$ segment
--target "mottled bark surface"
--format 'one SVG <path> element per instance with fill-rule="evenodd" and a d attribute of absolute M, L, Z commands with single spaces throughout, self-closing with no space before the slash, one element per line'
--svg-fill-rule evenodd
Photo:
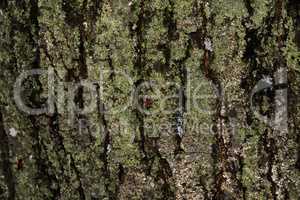
<path fill-rule="evenodd" d="M 0 5 L 0 146 L 1 155 L 0 199 L 66 200 L 71 199 L 89 200 L 104 199 L 169 199 L 222 200 L 229 199 L 244 200 L 249 199 L 296 200 L 300 198 L 300 114 L 299 94 L 300 76 L 300 3 L 296 0 L 130 0 L 1 0 Z M 20 81 L 25 72 L 37 74 L 25 77 Z M 35 113 L 28 110 L 46 108 Z"/>

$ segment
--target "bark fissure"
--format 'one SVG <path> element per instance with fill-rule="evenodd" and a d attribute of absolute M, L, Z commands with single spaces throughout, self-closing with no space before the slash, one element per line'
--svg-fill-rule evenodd
<path fill-rule="evenodd" d="M 48 187 L 51 192 L 53 199 L 59 199 L 61 194 L 60 193 L 60 187 L 59 182 L 56 176 L 52 170 L 52 164 L 48 156 L 46 147 L 43 143 L 43 139 L 40 135 L 42 130 L 40 124 L 39 126 L 39 121 L 42 116 L 29 115 L 29 118 L 32 128 L 31 136 L 34 142 L 32 147 L 34 152 L 38 172 L 37 176 L 47 183 Z M 32 69 L 40 69 L 41 55 L 39 43 L 39 39 L 40 27 L 38 19 L 39 13 L 38 0 L 30 0 L 29 22 L 34 25 L 32 30 L 28 30 L 29 32 L 30 43 L 34 50 L 34 55 L 32 63 L 31 62 Z M 29 98 L 31 103 L 34 108 L 39 108 L 44 106 L 43 101 L 41 98 L 41 94 L 43 90 L 42 85 L 38 77 L 34 77 L 32 80 L 33 86 L 32 92 Z"/>
<path fill-rule="evenodd" d="M 16 188 L 15 175 L 14 175 L 10 159 L 10 153 L 9 140 L 8 135 L 5 130 L 3 113 L 2 108 L 1 106 L 0 111 L 0 141 L 1 151 L 2 169 L 3 175 L 5 178 L 6 183 L 8 190 L 8 200 L 14 200 L 16 197 Z"/>

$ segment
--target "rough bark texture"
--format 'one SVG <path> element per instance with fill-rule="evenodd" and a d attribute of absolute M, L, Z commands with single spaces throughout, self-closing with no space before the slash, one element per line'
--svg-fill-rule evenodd
<path fill-rule="evenodd" d="M 300 198 L 300 103 L 300 4 L 298 0 L 130 0 L 1 0 L 0 5 L 0 146 L 1 155 L 0 199 L 64 200 L 73 199 L 87 200 L 110 199 L 159 199 L 250 200 L 254 199 L 295 200 Z M 43 70 L 44 74 L 27 76 L 21 84 L 23 90 L 18 92 L 15 84 L 22 73 L 31 70 Z M 17 92 L 27 108 L 47 108 L 44 112 L 36 114 L 24 111 L 15 97 Z"/>

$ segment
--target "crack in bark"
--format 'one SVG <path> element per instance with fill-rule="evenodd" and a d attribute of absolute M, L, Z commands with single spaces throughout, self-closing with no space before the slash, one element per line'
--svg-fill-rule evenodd
<path fill-rule="evenodd" d="M 268 11 L 269 15 L 263 19 L 262 25 L 255 29 L 250 27 L 253 23 L 251 18 L 254 14 L 254 10 L 251 6 L 251 0 L 244 0 L 245 6 L 249 14 L 243 22 L 246 33 L 245 39 L 246 43 L 246 50 L 244 54 L 244 60 L 249 63 L 249 70 L 241 82 L 241 86 L 246 92 L 250 91 L 259 80 L 263 78 L 263 76 L 273 74 L 273 72 L 281 67 L 286 67 L 286 62 L 281 49 L 284 47 L 287 36 L 285 28 L 280 26 L 281 20 L 285 21 L 282 15 L 282 11 L 284 5 L 282 0 L 275 1 L 274 5 L 275 6 Z M 278 180 L 274 179 L 273 172 L 276 164 L 275 159 L 278 153 L 281 149 L 276 145 L 284 141 L 277 141 L 271 136 L 276 133 L 269 128 L 266 128 L 264 133 L 261 137 L 262 147 L 260 147 L 266 155 L 266 158 L 260 155 L 260 163 L 266 163 L 267 171 L 265 175 L 271 186 L 272 199 L 279 199 L 278 192 L 283 192 L 285 197 L 289 197 L 288 191 L 277 184 Z M 258 59 L 261 63 L 265 62 L 263 57 L 258 52 L 262 51 L 263 41 L 267 41 L 267 39 L 273 37 L 273 33 L 271 32 L 273 28 L 283 32 L 275 37 L 277 45 L 272 66 L 269 66 L 269 69 L 260 67 L 258 61 Z M 251 125 L 253 121 L 250 110 L 247 110 L 248 125 Z M 270 92 L 263 94 L 268 96 L 270 103 L 274 101 L 275 96 Z M 279 179 L 283 179 L 280 176 L 280 167 L 276 167 Z M 262 102 L 262 98 L 256 98 L 257 103 Z M 253 72 L 257 71 L 257 76 L 253 78 Z M 270 117 L 271 112 L 265 113 Z M 271 14 L 274 8 L 274 15 Z M 261 111 L 262 107 L 260 107 Z"/>
<path fill-rule="evenodd" d="M 4 121 L 2 105 L 1 104 L 0 111 L 0 143 L 1 151 L 2 169 L 3 175 L 5 179 L 6 184 L 8 189 L 8 200 L 15 200 L 16 196 L 16 187 L 15 176 L 13 172 L 12 166 L 10 160 L 10 154 L 9 139 L 4 126 Z"/>
<path fill-rule="evenodd" d="M 118 187 L 121 187 L 116 185 L 116 189 L 114 193 L 110 188 L 111 182 L 112 181 L 111 174 L 109 166 L 109 154 L 111 150 L 112 147 L 111 142 L 111 135 L 108 127 L 108 123 L 105 117 L 105 108 L 104 104 L 101 100 L 100 92 L 100 88 L 99 84 L 95 84 L 96 88 L 97 96 L 97 110 L 98 118 L 100 122 L 100 127 L 102 127 L 102 130 L 104 134 L 104 138 L 102 142 L 103 148 L 102 152 L 100 155 L 100 159 L 102 160 L 103 164 L 102 169 L 102 173 L 104 177 L 104 183 L 106 192 L 108 193 L 109 199 L 113 199 L 111 200 L 117 199 L 118 191 Z M 119 165 L 119 172 L 122 173 L 122 165 Z M 123 174 L 119 174 L 119 179 L 122 179 Z"/>
<path fill-rule="evenodd" d="M 43 143 L 43 141 L 40 136 L 41 128 L 39 124 L 39 116 L 35 116 L 31 115 L 29 117 L 32 127 L 31 137 L 32 137 L 34 142 L 32 147 L 36 157 L 36 161 L 38 172 L 38 178 L 40 178 L 46 182 L 51 193 L 53 199 L 60 199 L 60 186 L 58 181 L 55 175 L 51 170 L 53 165 L 50 161 L 48 157 L 46 147 Z M 34 58 L 32 62 L 32 69 L 40 69 L 40 57 L 39 36 L 40 28 L 38 19 L 39 13 L 38 0 L 30 0 L 30 4 L 29 19 L 30 23 L 33 24 L 34 29 L 29 31 L 29 35 L 31 46 L 35 49 Z M 43 104 L 40 97 L 42 92 L 42 87 L 41 83 L 37 77 L 36 77 L 31 80 L 32 84 L 36 84 L 36 87 L 34 87 L 30 96 L 30 99 L 33 107 L 40 108 Z"/>
<path fill-rule="evenodd" d="M 144 104 L 138 98 L 139 94 L 135 92 L 134 101 L 134 108 L 133 112 L 137 120 L 138 124 L 138 131 L 140 136 L 139 147 L 142 158 L 141 160 L 145 167 L 145 174 L 148 176 L 153 176 L 151 172 L 154 162 L 157 157 L 158 161 L 158 173 L 153 179 L 157 181 L 159 180 L 163 181 L 162 188 L 162 192 L 164 199 L 175 199 L 175 195 L 170 184 L 170 180 L 172 176 L 172 171 L 169 164 L 167 160 L 160 155 L 158 143 L 159 137 L 148 137 L 145 135 L 144 124 L 144 115 L 139 110 L 139 106 Z M 145 8 L 145 1 L 141 0 L 139 7 L 138 19 L 135 26 L 132 22 L 129 24 L 131 39 L 136 40 L 134 47 L 135 52 L 134 67 L 137 74 L 138 79 L 134 82 L 134 90 L 136 90 L 144 80 L 145 76 L 143 72 L 143 68 L 145 68 L 145 53 L 144 42 L 145 42 L 144 33 L 148 22 L 151 21 L 151 16 L 147 18 L 145 13 L 149 13 Z M 166 59 L 165 65 L 170 65 L 170 49 L 169 44 L 165 44 L 163 52 Z M 164 14 L 168 17 L 173 17 L 172 10 L 174 5 L 172 1 L 168 1 L 171 5 L 171 10 L 165 10 Z M 165 25 L 169 27 L 168 35 L 170 39 L 174 33 L 171 29 L 173 19 L 171 22 L 164 20 L 165 23 L 172 23 Z"/>

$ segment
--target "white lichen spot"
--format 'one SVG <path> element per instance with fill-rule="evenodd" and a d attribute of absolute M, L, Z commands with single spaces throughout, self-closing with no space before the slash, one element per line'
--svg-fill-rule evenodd
<path fill-rule="evenodd" d="M 88 27 L 88 23 L 87 22 L 83 22 L 83 26 L 86 31 Z"/>
<path fill-rule="evenodd" d="M 212 52 L 213 51 L 212 44 L 211 40 L 209 38 L 205 38 L 204 45 L 205 45 L 205 49 Z"/>
<path fill-rule="evenodd" d="M 270 85 L 272 85 L 272 78 L 269 76 L 264 75 L 262 80 L 267 84 Z"/>
<path fill-rule="evenodd" d="M 112 149 L 110 144 L 108 144 L 107 147 L 107 154 L 109 154 L 110 153 Z"/>
<path fill-rule="evenodd" d="M 17 135 L 17 130 L 14 128 L 10 128 L 9 131 L 9 135 L 13 137 L 16 137 Z"/>
<path fill-rule="evenodd" d="M 132 30 L 136 30 L 137 26 L 135 23 L 132 27 Z"/>
<path fill-rule="evenodd" d="M 184 133 L 184 131 L 182 127 L 181 126 L 177 126 L 177 129 L 176 133 L 181 139 L 183 137 Z"/>

